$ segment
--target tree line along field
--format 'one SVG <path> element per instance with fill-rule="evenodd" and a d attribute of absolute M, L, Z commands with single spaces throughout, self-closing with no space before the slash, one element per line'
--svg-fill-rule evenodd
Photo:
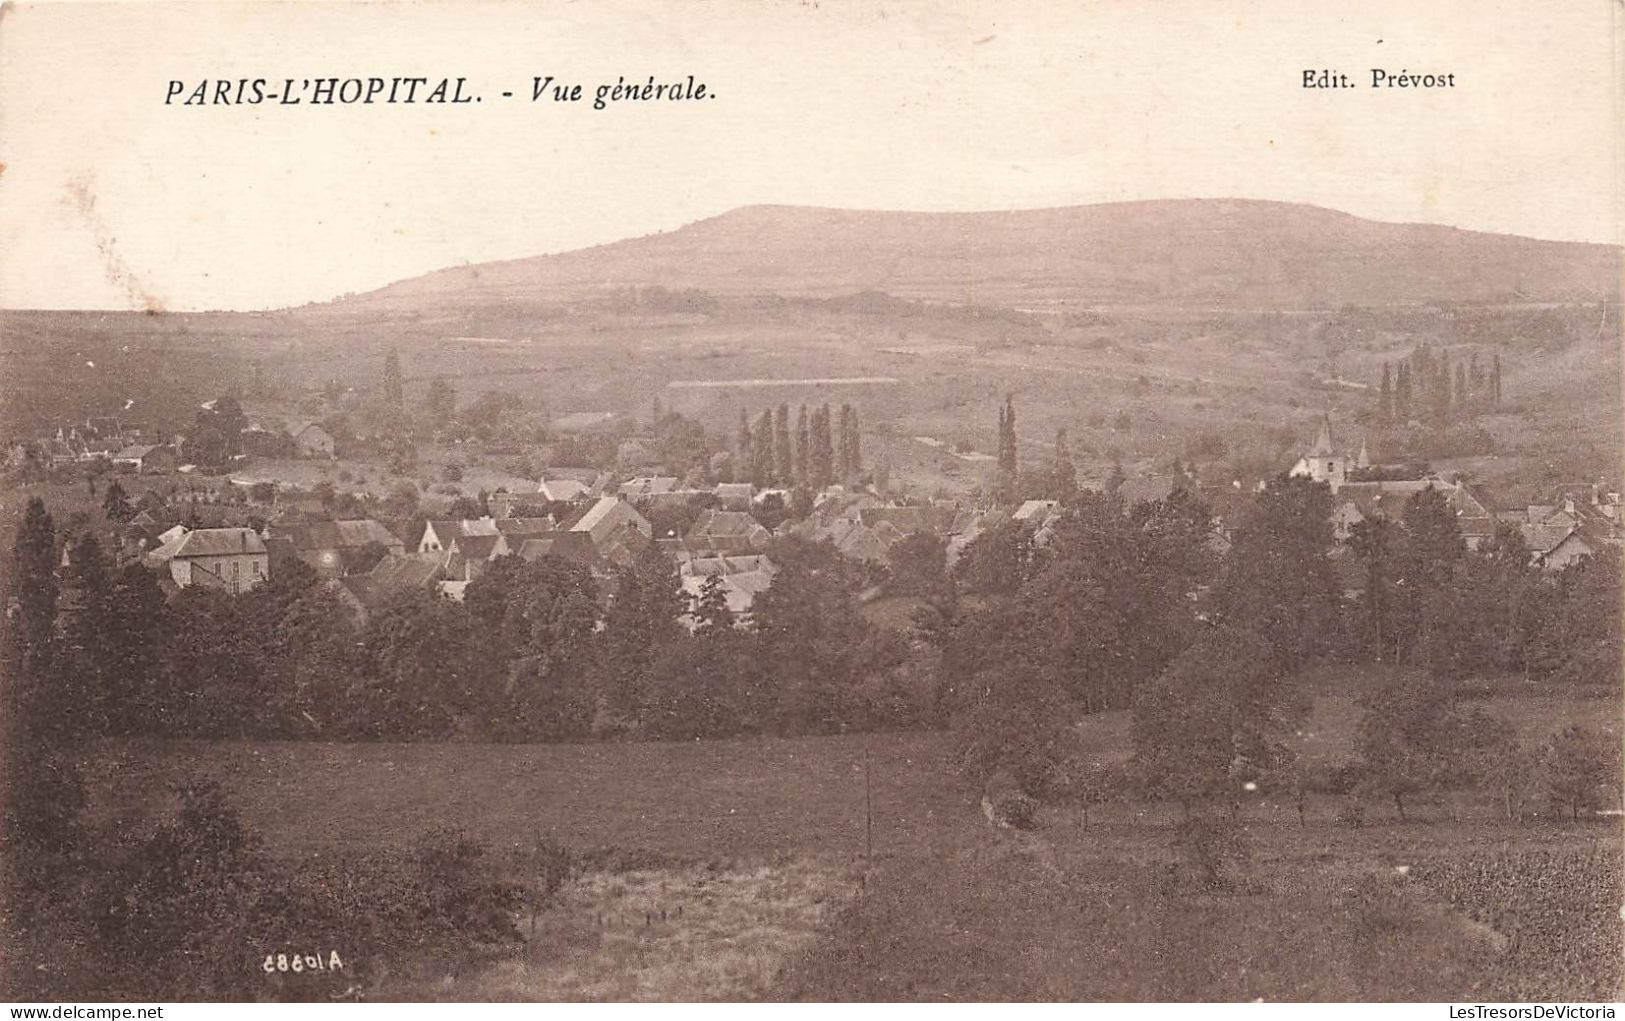
<path fill-rule="evenodd" d="M 1250 849 L 1223 890 L 1194 889 L 1176 878 L 1178 806 L 1132 798 L 1089 806 L 1051 805 L 1031 833 L 990 827 L 968 791 L 950 782 L 950 738 L 938 732 L 811 738 L 555 745 L 127 741 L 102 743 L 83 763 L 95 816 L 141 818 L 165 811 L 170 783 L 192 776 L 220 777 L 246 822 L 287 860 L 410 844 L 437 826 L 459 827 L 499 852 L 546 836 L 585 853 L 587 863 L 527 940 L 467 963 L 452 979 L 387 969 L 368 996 L 454 999 L 1281 999 L 1608 998 L 1618 986 L 1618 915 L 1596 918 L 1587 883 L 1617 883 L 1618 822 L 1571 825 L 1549 818 L 1507 826 L 1492 797 L 1451 793 L 1412 808 L 1407 824 L 1379 811 L 1356 829 L 1339 816 L 1347 798 L 1315 796 L 1301 821 L 1290 803 L 1261 798 L 1238 807 Z M 1495 695 L 1486 704 L 1536 741 L 1558 723 L 1583 722 L 1618 737 L 1617 699 Z M 1322 694 L 1304 727 L 1316 755 L 1334 760 L 1352 747 L 1357 716 L 1347 694 Z M 1078 752 L 1106 759 L 1128 756 L 1128 733 L 1122 713 L 1087 717 L 1074 732 Z M 1596 931 L 1562 936 L 1578 949 L 1554 960 L 1528 937 L 1555 916 Z"/>

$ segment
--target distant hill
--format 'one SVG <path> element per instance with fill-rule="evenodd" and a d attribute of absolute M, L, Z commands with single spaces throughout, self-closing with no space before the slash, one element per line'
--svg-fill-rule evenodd
<path fill-rule="evenodd" d="M 1005 212 L 953 213 L 876 212 L 781 206 L 749 206 L 669 232 L 571 252 L 442 270 L 340 301 L 336 308 L 394 307 L 422 311 L 576 298 L 609 288 L 646 285 L 729 294 L 836 295 L 871 290 L 907 298 L 1025 307 L 1139 305 L 1245 308 L 1316 308 L 1445 300 L 1538 302 L 1619 297 L 1620 250 L 1613 246 L 1544 241 L 1430 225 L 1376 222 L 1308 205 L 1238 200 L 1166 200 Z"/>

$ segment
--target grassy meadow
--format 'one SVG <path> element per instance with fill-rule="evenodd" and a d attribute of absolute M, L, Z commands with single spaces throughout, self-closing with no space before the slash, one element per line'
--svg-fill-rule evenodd
<path fill-rule="evenodd" d="M 501 854 L 549 837 L 579 853 L 583 864 L 552 906 L 519 922 L 526 942 L 452 967 L 371 967 L 366 998 L 536 1000 L 937 999 L 1445 999 L 1509 996 L 1584 999 L 1617 993 L 1619 947 L 1617 895 L 1599 918 L 1595 883 L 1618 883 L 1618 819 L 1568 825 L 1549 818 L 1506 824 L 1492 798 L 1464 794 L 1417 803 L 1404 824 L 1384 805 L 1372 805 L 1361 827 L 1348 826 L 1341 796 L 1311 797 L 1301 821 L 1294 806 L 1257 795 L 1237 805 L 1247 852 L 1230 865 L 1228 889 L 1206 891 L 1181 878 L 1174 840 L 1177 806 L 1126 800 L 1090 808 L 1046 807 L 1034 833 L 990 828 L 973 793 L 952 780 L 949 736 L 921 733 L 705 742 L 558 745 L 127 742 L 105 744 L 85 760 L 95 815 L 136 825 L 167 805 L 167 785 L 189 775 L 217 779 L 274 853 L 291 857 L 410 844 L 435 827 L 462 827 Z M 1484 708 L 1517 721 L 1528 742 L 1571 720 L 1619 734 L 1618 699 L 1533 697 L 1519 692 L 1486 694 Z M 1347 677 L 1333 672 L 1309 679 L 1319 693 L 1301 735 L 1305 755 L 1333 763 L 1349 756 L 1359 712 Z M 1529 854 L 1546 863 L 1511 888 L 1465 886 L 1481 903 L 1458 904 L 1463 863 L 1520 861 Z M 1105 713 L 1078 726 L 1080 749 L 1104 763 L 1127 758 L 1128 719 Z M 1551 938 L 1527 939 L 1553 916 L 1574 927 L 1572 952 L 1553 958 Z M 874 855 L 866 857 L 866 762 Z"/>

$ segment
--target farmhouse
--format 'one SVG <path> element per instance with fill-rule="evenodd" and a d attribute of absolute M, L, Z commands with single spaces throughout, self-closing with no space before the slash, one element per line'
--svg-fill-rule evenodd
<path fill-rule="evenodd" d="M 268 549 L 260 536 L 251 528 L 215 528 L 188 531 L 148 554 L 145 559 L 149 566 L 168 569 L 171 580 L 180 587 L 199 586 L 220 589 L 233 594 L 251 590 L 270 577 Z"/>

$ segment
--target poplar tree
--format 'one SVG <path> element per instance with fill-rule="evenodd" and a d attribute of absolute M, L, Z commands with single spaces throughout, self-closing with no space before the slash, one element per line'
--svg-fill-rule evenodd
<path fill-rule="evenodd" d="M 756 419 L 751 439 L 751 482 L 759 488 L 771 485 L 776 476 L 774 457 L 775 451 L 773 416 L 772 410 L 764 410 Z"/>
<path fill-rule="evenodd" d="M 403 381 L 398 356 L 394 348 L 390 348 L 386 353 L 384 364 L 383 393 L 385 401 L 393 407 L 399 408 L 403 403 Z"/>
<path fill-rule="evenodd" d="M 835 476 L 844 480 L 858 473 L 858 469 L 851 459 L 853 452 L 853 443 L 850 438 L 855 430 L 851 416 L 851 405 L 841 405 L 840 410 L 840 426 L 835 443 Z"/>
<path fill-rule="evenodd" d="M 789 410 L 787 404 L 781 404 L 775 412 L 774 425 L 774 452 L 775 478 L 780 484 L 788 486 L 794 483 L 794 470 L 792 460 L 792 444 L 789 421 Z"/>
<path fill-rule="evenodd" d="M 834 457 L 831 432 L 831 413 L 827 403 L 814 410 L 810 427 L 811 453 L 811 480 L 814 490 L 821 490 L 834 482 Z"/>
<path fill-rule="evenodd" d="M 1016 416 L 1013 404 L 1013 397 L 1007 394 L 1006 401 L 1000 413 L 1000 434 L 997 458 L 998 487 L 1004 497 L 1009 498 L 1013 493 L 1018 471 L 1016 427 Z"/>
<path fill-rule="evenodd" d="M 1392 378 L 1389 364 L 1384 361 L 1383 366 L 1379 402 L 1379 420 L 1386 425 L 1394 419 L 1394 398 L 1392 384 Z"/>
<path fill-rule="evenodd" d="M 849 444 L 848 460 L 853 474 L 861 473 L 863 469 L 858 411 L 854 406 L 850 414 L 850 423 L 848 440 Z"/>
<path fill-rule="evenodd" d="M 1054 449 L 1053 480 L 1054 494 L 1056 498 L 1064 498 L 1074 493 L 1077 488 L 1076 468 L 1069 454 L 1066 429 L 1062 428 L 1057 430 Z"/>
<path fill-rule="evenodd" d="M 805 487 L 810 484 L 810 430 L 807 407 L 803 402 L 798 411 L 794 444 L 794 462 L 796 482 L 798 486 Z"/>
<path fill-rule="evenodd" d="M 746 409 L 742 407 L 739 410 L 739 417 L 735 441 L 735 468 L 734 475 L 735 481 L 749 481 L 754 465 L 751 430 Z"/>

